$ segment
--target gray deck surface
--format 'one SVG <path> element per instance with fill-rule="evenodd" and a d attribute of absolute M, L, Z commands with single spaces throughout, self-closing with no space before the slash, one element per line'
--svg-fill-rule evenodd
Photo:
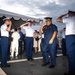
<path fill-rule="evenodd" d="M 56 67 L 52 69 L 48 68 L 50 66 L 48 65 L 44 67 L 40 66 L 42 65 L 42 59 L 36 59 L 33 61 L 24 61 L 18 62 L 12 63 L 14 62 L 10 63 L 11 67 L 9 68 L 2 68 L 4 72 L 8 75 L 63 75 L 65 74 L 63 73 L 68 71 L 68 67 L 67 56 L 58 56 L 57 58 L 57 62 Z M 41 53 L 36 53 L 38 54 L 34 54 L 34 58 L 37 58 L 42 56 Z M 22 60 L 23 57 L 24 59 L 24 56 L 21 57 L 20 55 L 17 60 Z M 60 54 L 60 52 L 57 53 Z M 12 61 L 14 60 L 9 60 Z M 22 59 L 20 59 L 20 58 L 21 58 Z"/>

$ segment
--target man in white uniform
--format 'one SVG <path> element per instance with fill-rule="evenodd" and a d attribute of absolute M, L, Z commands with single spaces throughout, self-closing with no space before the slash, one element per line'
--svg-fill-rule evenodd
<path fill-rule="evenodd" d="M 67 48 L 67 54 L 68 54 L 68 62 L 69 62 L 69 72 L 68 73 L 64 73 L 65 75 L 75 75 L 75 11 L 69 11 L 67 14 L 62 15 L 59 17 L 57 18 L 57 20 L 56 20 L 57 22 L 62 22 L 66 24 L 66 48 Z M 65 16 L 68 16 L 68 17 L 65 17 Z M 65 17 L 65 18 L 64 17 Z"/>
<path fill-rule="evenodd" d="M 16 56 L 18 56 L 18 41 L 20 37 L 19 33 L 18 33 L 16 28 L 15 27 L 15 32 L 13 32 L 11 38 L 12 36 L 13 41 L 12 39 L 11 46 L 11 57 L 15 56 L 14 55 L 14 50 L 16 53 L 15 57 Z"/>
<path fill-rule="evenodd" d="M 9 32 L 11 28 L 12 23 L 10 19 L 9 18 L 5 18 L 4 20 L 3 18 L 4 23 L 1 27 L 1 67 L 9 67 L 11 66 L 7 64 L 7 54 L 8 50 L 9 38 Z"/>
<path fill-rule="evenodd" d="M 28 61 L 31 60 L 33 60 L 32 55 L 33 45 L 33 41 L 34 29 L 30 26 L 32 25 L 32 21 L 30 20 L 28 20 L 27 23 L 22 24 L 20 27 L 21 29 L 22 27 L 25 31 L 26 35 L 26 56 Z"/>
<path fill-rule="evenodd" d="M 66 38 L 65 34 L 66 28 L 63 28 L 60 32 L 62 35 L 62 54 L 65 55 L 66 55 L 66 45 L 65 36 Z"/>

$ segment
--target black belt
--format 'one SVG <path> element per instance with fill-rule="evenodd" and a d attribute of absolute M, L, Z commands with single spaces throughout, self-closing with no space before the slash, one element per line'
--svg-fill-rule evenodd
<path fill-rule="evenodd" d="M 10 38 L 6 36 L 5 36 L 1 36 L 1 38 Z"/>
<path fill-rule="evenodd" d="M 25 37 L 28 38 L 34 38 L 32 37 Z"/>
<path fill-rule="evenodd" d="M 70 34 L 72 35 L 66 35 L 66 37 L 71 36 L 75 36 L 74 34 Z"/>

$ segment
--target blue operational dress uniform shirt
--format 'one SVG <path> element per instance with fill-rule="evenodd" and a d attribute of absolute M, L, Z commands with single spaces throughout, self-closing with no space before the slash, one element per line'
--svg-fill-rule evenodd
<path fill-rule="evenodd" d="M 43 58 L 45 63 L 49 62 L 50 61 L 51 65 L 55 65 L 56 63 L 56 59 L 57 45 L 57 35 L 55 38 L 52 44 L 49 44 L 49 42 L 52 37 L 54 32 L 56 31 L 57 33 L 57 27 L 55 25 L 51 24 L 52 25 L 46 26 L 48 25 L 44 26 L 43 32 L 44 34 L 44 41 L 42 45 Z M 49 55 L 50 53 L 50 59 L 49 58 L 48 54 Z"/>
<path fill-rule="evenodd" d="M 8 42 L 9 32 L 7 30 L 6 32 L 7 26 L 8 25 L 4 24 L 1 26 L 1 64 L 2 66 L 6 66 L 7 64 L 7 58 L 8 46 Z"/>
<path fill-rule="evenodd" d="M 23 48 L 22 50 L 22 44 L 24 36 L 22 32 L 20 30 L 19 35 L 20 35 L 19 44 L 19 54 L 23 54 L 22 53 Z"/>

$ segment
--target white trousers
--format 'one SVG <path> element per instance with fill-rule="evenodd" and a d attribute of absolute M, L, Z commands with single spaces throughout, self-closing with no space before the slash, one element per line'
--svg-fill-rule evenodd
<path fill-rule="evenodd" d="M 41 39 L 39 39 L 38 46 L 39 50 L 37 51 L 40 52 L 41 50 L 40 46 L 41 42 Z"/>
<path fill-rule="evenodd" d="M 18 41 L 12 41 L 11 46 L 11 57 L 13 57 L 14 55 L 14 51 L 16 55 L 14 56 L 17 56 L 18 54 Z"/>

